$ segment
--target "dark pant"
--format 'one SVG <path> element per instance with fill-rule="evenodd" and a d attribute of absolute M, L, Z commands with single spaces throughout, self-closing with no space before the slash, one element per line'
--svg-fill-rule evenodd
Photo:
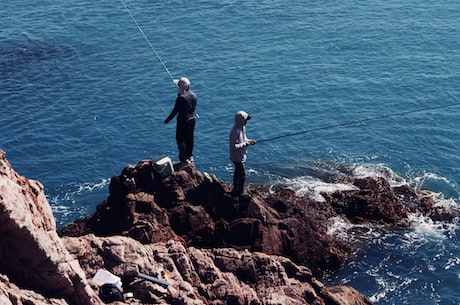
<path fill-rule="evenodd" d="M 244 185 L 246 178 L 245 167 L 243 162 L 233 162 L 235 167 L 235 169 L 233 177 L 233 192 L 237 195 L 242 195 L 244 190 Z"/>
<path fill-rule="evenodd" d="M 184 122 L 177 122 L 176 135 L 176 139 L 179 152 L 179 161 L 184 162 L 188 159 L 193 156 L 194 137 L 195 119 Z"/>

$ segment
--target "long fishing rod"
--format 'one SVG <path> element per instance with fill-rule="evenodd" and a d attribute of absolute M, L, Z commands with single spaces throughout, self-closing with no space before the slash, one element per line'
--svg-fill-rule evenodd
<path fill-rule="evenodd" d="M 460 102 L 458 103 L 438 106 L 426 108 L 407 111 L 396 113 L 372 117 L 354 121 L 347 122 L 331 125 L 320 127 L 305 130 L 286 134 L 256 141 L 257 143 L 266 142 L 288 137 L 309 133 L 316 131 L 330 129 L 344 126 L 357 124 L 361 123 L 375 120 L 379 120 L 391 117 L 400 116 L 419 112 L 423 112 L 438 109 L 451 107 L 460 105 Z"/>
<path fill-rule="evenodd" d="M 145 34 L 143 30 L 138 23 L 129 9 L 124 0 L 121 0 L 122 3 L 126 10 L 130 16 L 132 20 L 137 27 L 140 32 L 154 53 L 165 70 L 172 80 L 174 81 L 174 78 L 172 74 L 167 67 L 157 51 L 153 45 Z"/>

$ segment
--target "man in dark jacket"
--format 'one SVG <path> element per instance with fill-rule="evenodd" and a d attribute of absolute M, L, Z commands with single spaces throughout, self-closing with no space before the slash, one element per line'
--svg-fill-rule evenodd
<path fill-rule="evenodd" d="M 175 105 L 168 117 L 165 119 L 164 123 L 167 124 L 177 115 L 176 135 L 176 139 L 179 152 L 179 159 L 181 163 L 193 162 L 194 131 L 195 127 L 195 121 L 197 117 L 196 111 L 197 97 L 195 93 L 190 90 L 190 82 L 188 78 L 183 77 L 173 82 L 178 86 L 178 95 L 176 99 Z"/>

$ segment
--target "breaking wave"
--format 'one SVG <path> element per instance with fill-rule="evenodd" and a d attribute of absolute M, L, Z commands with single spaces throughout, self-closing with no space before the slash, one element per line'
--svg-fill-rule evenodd
<path fill-rule="evenodd" d="M 109 179 L 103 179 L 97 182 L 92 182 L 72 183 L 68 185 L 63 185 L 54 190 L 46 190 L 47 198 L 52 208 L 53 213 L 57 222 L 57 227 L 62 227 L 79 218 L 94 213 L 96 205 L 108 196 L 108 189 Z"/>

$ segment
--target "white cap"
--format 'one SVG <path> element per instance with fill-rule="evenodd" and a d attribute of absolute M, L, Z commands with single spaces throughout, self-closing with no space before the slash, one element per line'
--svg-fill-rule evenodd
<path fill-rule="evenodd" d="M 190 85 L 190 81 L 189 79 L 185 77 L 181 77 L 180 79 L 176 79 L 172 81 L 179 87 L 179 88 L 184 89 L 189 87 Z"/>

